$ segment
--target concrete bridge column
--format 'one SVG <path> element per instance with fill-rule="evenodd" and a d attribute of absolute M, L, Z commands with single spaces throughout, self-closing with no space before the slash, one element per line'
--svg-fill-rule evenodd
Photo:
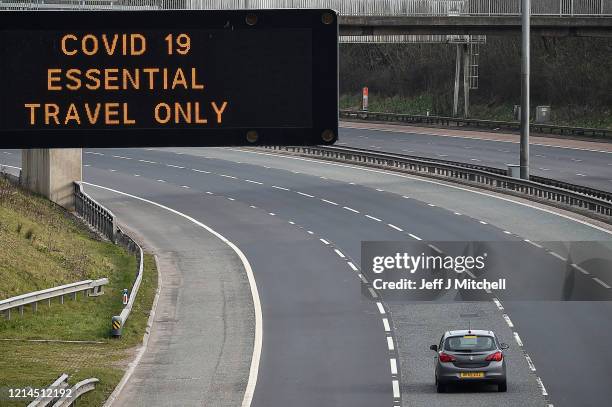
<path fill-rule="evenodd" d="M 22 152 L 22 159 L 21 184 L 30 191 L 40 194 L 69 210 L 74 210 L 73 181 L 82 181 L 82 149 L 24 149 Z"/>

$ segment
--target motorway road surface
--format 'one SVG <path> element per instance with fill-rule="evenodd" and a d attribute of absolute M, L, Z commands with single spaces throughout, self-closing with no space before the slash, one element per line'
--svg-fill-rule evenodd
<path fill-rule="evenodd" d="M 564 244 L 532 244 L 547 241 L 593 241 L 593 247 L 609 248 L 612 240 L 609 232 L 534 207 L 443 183 L 374 170 L 235 149 L 126 149 L 118 150 L 86 150 L 84 176 L 86 181 L 155 201 L 182 212 L 212 227 L 240 247 L 251 263 L 259 291 L 263 314 L 263 352 L 252 406 L 339 406 L 343 405 L 384 406 L 544 406 L 550 401 L 556 406 L 604 406 L 612 396 L 608 367 L 612 362 L 612 355 L 594 351 L 612 340 L 611 302 L 562 302 L 549 299 L 550 288 L 570 279 L 604 297 L 609 296 L 611 258 L 594 259 L 587 253 L 572 253 L 571 264 Z M 500 293 L 497 302 L 387 304 L 362 293 L 359 279 L 360 243 L 364 240 L 408 240 L 412 239 L 437 241 L 468 240 L 520 242 L 531 246 L 534 268 L 543 268 L 543 274 L 520 268 L 511 276 L 515 283 L 541 293 L 547 301 L 513 301 Z M 512 348 L 508 351 L 509 387 L 505 395 L 487 387 L 436 394 L 433 384 L 433 355 L 428 348 L 446 329 L 463 328 L 470 322 L 473 327 L 493 329 Z M 126 197 L 87 185 L 86 190 L 113 209 Z M 150 227 L 163 230 L 177 215 L 158 213 L 150 217 Z M 190 313 L 185 323 L 201 326 L 197 313 Z M 183 346 L 190 340 L 178 334 L 173 340 Z M 18 157 L 1 160 L 18 168 Z M 151 210 L 141 203 L 141 211 Z"/>
<path fill-rule="evenodd" d="M 429 129 L 414 130 L 408 126 L 371 124 L 366 123 L 344 122 L 337 145 L 362 148 L 378 151 L 389 152 L 475 164 L 506 169 L 507 164 L 519 164 L 519 135 L 504 135 L 473 131 L 469 132 L 453 130 Z M 612 192 L 612 143 L 554 139 L 531 135 L 531 174 L 595 188 Z"/>

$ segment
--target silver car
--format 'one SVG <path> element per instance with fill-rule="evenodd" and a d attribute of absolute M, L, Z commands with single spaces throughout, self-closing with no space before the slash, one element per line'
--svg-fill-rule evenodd
<path fill-rule="evenodd" d="M 493 331 L 481 330 L 457 330 L 446 332 L 441 338 L 439 344 L 430 346 L 431 350 L 437 352 L 435 359 L 435 382 L 438 393 L 443 393 L 449 384 L 460 383 L 484 383 L 497 384 L 499 392 L 505 392 L 507 388 L 505 357 L 503 351 L 508 349 L 508 345 L 499 342 Z"/>

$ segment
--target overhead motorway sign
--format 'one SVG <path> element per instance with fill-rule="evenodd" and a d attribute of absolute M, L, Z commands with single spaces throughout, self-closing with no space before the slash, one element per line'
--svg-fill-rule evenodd
<path fill-rule="evenodd" d="M 197 10 L 167 11 L 0 11 L 0 148 L 184 146 L 221 146 L 261 144 L 284 145 L 332 144 L 338 137 L 338 18 L 334 10 L 278 10 L 204 11 Z"/>

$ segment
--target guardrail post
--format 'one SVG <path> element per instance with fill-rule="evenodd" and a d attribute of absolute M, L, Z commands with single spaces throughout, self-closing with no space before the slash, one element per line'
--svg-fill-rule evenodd
<path fill-rule="evenodd" d="M 23 316 L 24 309 L 23 305 L 21 306 L 19 306 L 19 310 L 20 316 Z"/>
<path fill-rule="evenodd" d="M 34 302 L 33 304 L 32 302 L 32 306 L 33 312 L 36 312 L 37 310 L 37 306 L 38 302 Z"/>
<path fill-rule="evenodd" d="M 7 308 L 6 315 L 7 320 L 10 320 L 11 318 L 11 309 L 9 308 L 8 310 Z"/>

